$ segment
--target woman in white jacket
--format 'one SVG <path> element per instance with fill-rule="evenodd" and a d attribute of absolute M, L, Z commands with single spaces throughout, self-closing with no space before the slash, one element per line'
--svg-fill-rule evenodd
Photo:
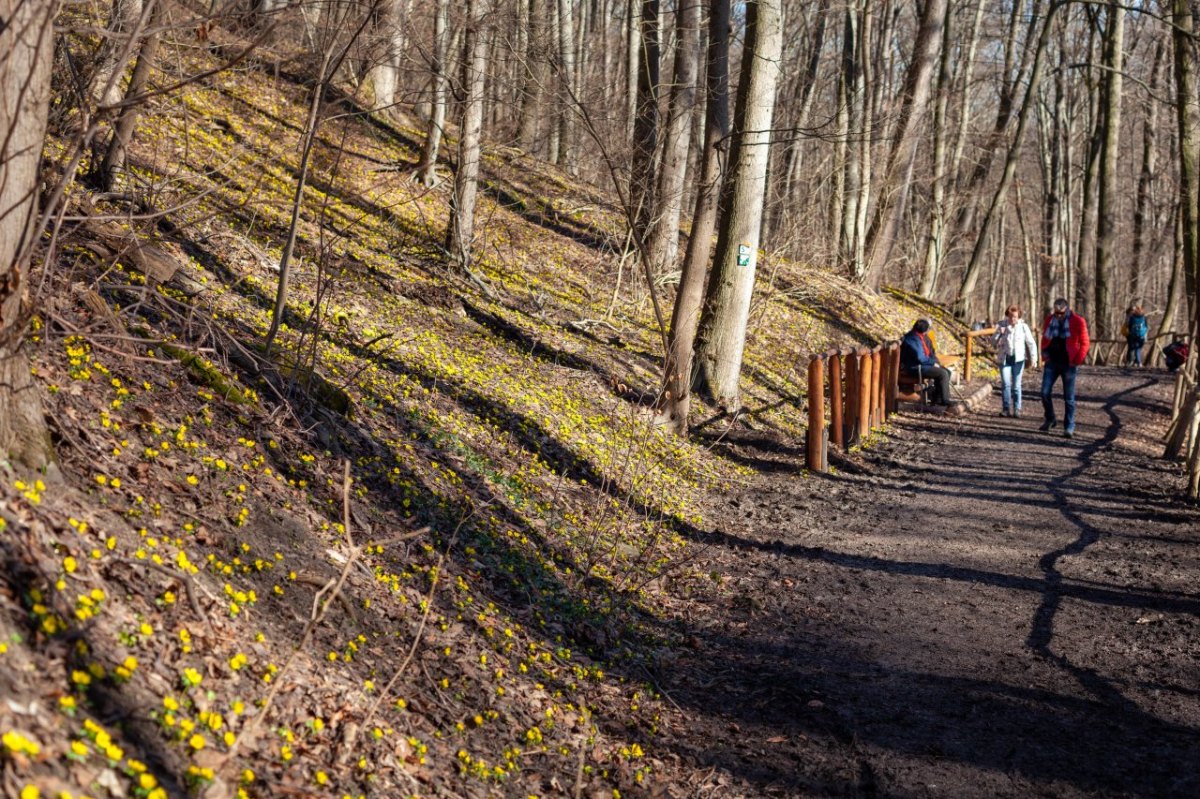
<path fill-rule="evenodd" d="M 997 326 L 994 336 L 998 365 L 1001 371 L 1002 383 L 1002 416 L 1020 417 L 1022 406 L 1022 374 L 1026 361 L 1030 362 L 1032 368 L 1037 368 L 1038 348 L 1031 330 L 1022 318 L 1019 306 L 1011 304 L 1006 311 L 1005 317 Z"/>

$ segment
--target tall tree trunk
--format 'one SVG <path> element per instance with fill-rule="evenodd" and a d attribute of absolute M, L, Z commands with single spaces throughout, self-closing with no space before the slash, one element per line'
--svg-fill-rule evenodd
<path fill-rule="evenodd" d="M 639 114 L 639 84 L 642 68 L 643 49 L 642 34 L 642 22 L 645 12 L 642 0 L 627 0 L 626 58 L 626 141 L 636 148 L 637 122 Z M 655 13 L 655 24 L 657 24 L 657 13 Z"/>
<path fill-rule="evenodd" d="M 1074 298 L 1077 308 L 1085 314 L 1089 313 L 1093 297 L 1091 282 L 1094 275 L 1094 265 L 1096 232 L 1097 198 L 1101 155 L 1103 143 L 1103 128 L 1101 118 L 1101 95 L 1102 79 L 1091 79 L 1088 104 L 1091 125 L 1083 176 L 1078 233 L 1075 238 L 1078 243 L 1074 267 Z M 1089 63 L 1094 60 L 1093 54 L 1095 44 L 1089 48 Z"/>
<path fill-rule="evenodd" d="M 645 258 L 647 241 L 653 213 L 658 132 L 660 78 L 659 73 L 659 0 L 641 0 L 642 13 L 640 38 L 642 45 L 637 92 L 637 107 L 633 143 L 633 163 L 629 195 L 630 205 L 630 219 L 641 257 Z"/>
<path fill-rule="evenodd" d="M 481 140 L 488 61 L 488 34 L 485 25 L 490 0 L 470 0 L 468 7 L 467 52 L 466 76 L 453 195 L 451 199 L 450 219 L 446 235 L 446 246 L 452 261 L 462 272 L 468 272 L 471 266 L 476 204 L 481 157 Z"/>
<path fill-rule="evenodd" d="M 664 383 L 664 414 L 671 429 L 681 435 L 686 434 L 692 384 L 693 349 L 701 311 L 723 174 L 722 165 L 730 126 L 728 104 L 730 0 L 711 0 L 706 75 L 706 105 L 703 156 L 699 186 L 696 196 L 692 225 L 671 320 Z"/>
<path fill-rule="evenodd" d="M 944 22 L 949 0 L 924 0 L 912 57 L 904 85 L 897 129 L 882 183 L 873 221 L 868 234 L 865 282 L 877 287 L 892 253 L 907 207 L 908 196 L 911 189 L 914 164 L 930 97 L 930 77 L 943 37 Z"/>
<path fill-rule="evenodd" d="M 944 7 L 943 42 L 939 65 L 937 84 L 937 95 L 934 108 L 933 129 L 932 178 L 929 223 L 922 273 L 918 290 L 921 296 L 932 300 L 937 287 L 937 282 L 946 249 L 945 233 L 946 223 L 946 189 L 947 181 L 946 162 L 948 141 L 947 114 L 952 86 L 953 23 L 954 11 L 952 4 L 946 3 Z"/>
<path fill-rule="evenodd" d="M 416 176 L 427 188 L 437 183 L 436 165 L 447 114 L 448 98 L 448 24 L 449 0 L 438 0 L 434 23 L 434 55 L 432 67 L 432 95 L 431 110 L 421 159 L 416 171 Z"/>
<path fill-rule="evenodd" d="M 1098 338 L 1107 338 L 1112 330 L 1112 281 L 1116 263 L 1115 251 L 1117 234 L 1117 165 L 1119 154 L 1124 55 L 1124 30 L 1125 10 L 1114 1 L 1108 4 L 1108 21 L 1104 49 L 1105 73 L 1103 105 L 1104 132 L 1099 173 L 1099 188 L 1098 192 L 1095 297 L 1093 319 Z"/>
<path fill-rule="evenodd" d="M 576 70 L 576 56 L 574 30 L 574 0 L 558 0 L 559 83 L 562 88 L 558 119 L 560 146 L 557 164 L 565 168 L 569 174 L 576 175 L 578 171 L 578 158 L 575 136 L 576 103 L 579 95 Z"/>
<path fill-rule="evenodd" d="M 782 0 L 759 0 L 746 3 L 747 34 L 735 117 L 733 150 L 720 228 L 713 274 L 708 287 L 708 307 L 701 323 L 700 348 L 697 354 L 701 387 L 717 402 L 732 412 L 741 407 L 738 388 L 754 282 L 765 191 L 770 139 L 783 38 Z"/>
<path fill-rule="evenodd" d="M 859 222 L 859 205 L 863 197 L 865 159 L 863 155 L 862 139 L 865 133 L 867 98 L 865 71 L 866 49 L 864 42 L 862 13 L 859 0 L 852 0 L 847 6 L 844 17 L 842 69 L 839 76 L 840 86 L 840 103 L 846 108 L 843 180 L 840 192 L 841 196 L 839 243 L 840 260 L 849 273 L 857 277 L 862 273 L 862 252 Z"/>
<path fill-rule="evenodd" d="M 684 183 L 691 136 L 691 114 L 696 101 L 700 16 L 700 0 L 686 0 L 676 13 L 677 38 L 674 65 L 674 79 L 664 134 L 663 156 L 659 176 L 658 188 L 647 254 L 653 275 L 661 275 L 671 270 L 676 260 Z"/>
<path fill-rule="evenodd" d="M 1146 257 L 1146 237 L 1147 219 L 1152 213 L 1150 209 L 1152 189 L 1157 176 L 1157 133 L 1160 104 L 1156 98 L 1160 85 L 1165 52 L 1165 42 L 1159 38 L 1155 44 L 1149 83 L 1150 98 L 1145 102 L 1145 116 L 1142 139 L 1141 168 L 1137 184 L 1133 222 L 1133 238 L 1131 258 L 1130 293 L 1134 302 L 1142 303 L 1143 284 L 1142 275 L 1149 267 Z"/>
<path fill-rule="evenodd" d="M 369 66 L 366 79 L 374 94 L 374 108 L 389 112 L 395 105 L 400 76 L 401 59 L 406 49 L 406 31 L 409 26 L 409 16 L 412 0 L 384 0 L 378 7 L 379 22 L 376 27 L 375 36 L 378 52 L 374 63 Z"/>
<path fill-rule="evenodd" d="M 544 0 L 521 0 L 521 18 L 518 23 L 526 30 L 524 51 L 521 56 L 521 116 L 518 135 L 519 146 L 526 152 L 534 152 L 537 147 L 537 134 L 541 110 L 542 86 L 545 71 L 544 36 L 545 25 L 544 14 Z"/>
<path fill-rule="evenodd" d="M 31 311 L 28 279 L 31 256 L 38 237 L 38 199 L 39 165 L 45 137 L 51 89 L 50 77 L 54 45 L 54 24 L 58 3 L 27 0 L 0 0 L 0 95 L 0 455 L 32 469 L 42 469 L 53 459 L 37 386 L 33 382 L 21 341 Z"/>
<path fill-rule="evenodd" d="M 1183 297 L 1185 290 L 1185 282 L 1183 268 L 1182 209 L 1178 202 L 1172 215 L 1173 242 L 1171 268 L 1163 314 L 1157 333 L 1158 338 L 1169 332 L 1187 328 L 1186 309 L 1187 304 Z M 1176 327 L 1176 319 L 1180 305 L 1185 307 L 1185 319 L 1183 325 Z M 1151 354 L 1156 362 L 1159 357 L 1162 344 L 1158 344 Z"/>
<path fill-rule="evenodd" d="M 1172 0 L 1171 9 L 1176 89 L 1176 112 L 1179 141 L 1181 238 L 1183 271 L 1189 304 L 1189 329 L 1193 336 L 1191 356 L 1185 368 L 1195 386 L 1197 369 L 1197 350 L 1200 346 L 1200 79 L 1196 76 L 1200 66 L 1200 0 Z M 1188 462 L 1188 496 L 1194 499 L 1200 498 L 1200 446 L 1194 446 Z M 1197 413 L 1197 401 L 1186 404 L 1192 414 Z M 1191 424 L 1191 418 L 1183 423 Z"/>
<path fill-rule="evenodd" d="M 1066 293 L 1063 289 L 1066 279 L 1067 256 L 1063 240 L 1065 205 L 1064 198 L 1069 198 L 1067 169 L 1064 156 L 1067 146 L 1067 75 L 1066 54 L 1060 42 L 1058 50 L 1059 63 L 1055 73 L 1052 102 L 1039 111 L 1042 144 L 1041 153 L 1044 186 L 1041 207 L 1041 293 L 1030 297 L 1030 313 L 1042 308 L 1049 308 L 1054 299 Z M 1060 21 L 1053 23 L 1062 28 Z"/>

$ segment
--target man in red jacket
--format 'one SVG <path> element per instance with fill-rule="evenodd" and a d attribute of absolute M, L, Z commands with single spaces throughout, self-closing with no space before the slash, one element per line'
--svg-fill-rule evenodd
<path fill-rule="evenodd" d="M 1045 419 L 1039 429 L 1047 433 L 1057 425 L 1052 395 L 1054 383 L 1061 375 L 1065 402 L 1064 435 L 1068 438 L 1073 438 L 1075 426 L 1076 394 L 1075 389 L 1077 368 L 1084 362 L 1090 346 L 1090 342 L 1086 320 L 1081 316 L 1072 312 L 1066 299 L 1060 298 L 1054 301 L 1052 313 L 1047 316 L 1043 325 L 1041 344 L 1043 376 L 1041 393 Z"/>

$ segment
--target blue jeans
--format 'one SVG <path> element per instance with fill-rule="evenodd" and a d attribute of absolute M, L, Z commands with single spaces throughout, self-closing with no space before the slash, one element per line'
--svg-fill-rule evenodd
<path fill-rule="evenodd" d="M 1024 361 L 1016 361 L 1014 356 L 1008 355 L 1001 369 L 1002 385 L 1002 407 L 1004 412 L 1008 413 L 1011 408 L 1019 412 L 1022 408 L 1022 377 Z"/>
<path fill-rule="evenodd" d="M 1128 363 L 1137 366 L 1142 366 L 1142 351 L 1145 343 L 1145 339 L 1137 339 L 1131 338 L 1127 340 L 1129 350 L 1128 357 Z"/>
<path fill-rule="evenodd" d="M 1061 375 L 1065 404 L 1064 430 L 1073 433 L 1075 425 L 1076 396 L 1075 387 L 1076 383 L 1077 367 L 1073 366 L 1061 366 L 1048 359 L 1044 365 L 1041 392 L 1045 420 L 1053 422 L 1056 418 L 1052 400 L 1052 393 L 1054 384 Z"/>

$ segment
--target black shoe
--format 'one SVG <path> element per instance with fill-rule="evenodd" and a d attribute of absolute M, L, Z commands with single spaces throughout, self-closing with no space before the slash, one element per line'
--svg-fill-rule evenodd
<path fill-rule="evenodd" d="M 1015 418 L 1020 418 L 1021 414 L 1020 410 L 1014 410 L 1011 415 Z"/>
<path fill-rule="evenodd" d="M 1068 430 L 1064 430 L 1064 437 L 1068 439 L 1073 439 L 1074 435 L 1074 431 L 1070 429 L 1066 429 Z"/>
<path fill-rule="evenodd" d="M 1042 432 L 1048 432 L 1052 429 L 1057 426 L 1057 421 L 1054 419 L 1046 419 L 1038 429 Z"/>
<path fill-rule="evenodd" d="M 1001 410 L 1000 414 L 999 415 L 1003 417 L 1009 417 L 1011 413 L 1007 410 Z"/>

